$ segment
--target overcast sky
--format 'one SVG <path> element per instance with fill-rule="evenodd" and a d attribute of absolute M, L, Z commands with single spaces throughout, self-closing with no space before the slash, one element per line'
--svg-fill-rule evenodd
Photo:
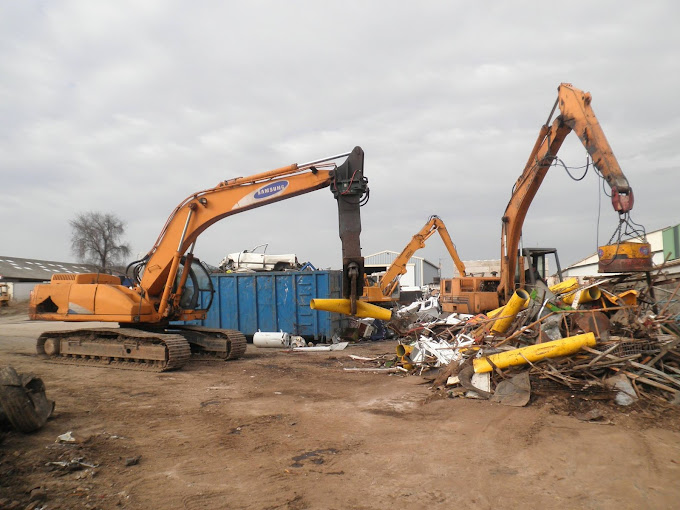
<path fill-rule="evenodd" d="M 71 262 L 69 218 L 86 211 L 113 212 L 125 221 L 133 254 L 148 252 L 171 210 L 190 193 L 217 185 L 222 180 L 363 148 L 371 199 L 362 210 L 364 256 L 385 249 L 399 251 L 433 213 L 443 218 L 464 260 L 500 258 L 500 221 L 515 182 L 554 103 L 560 82 L 592 92 L 592 106 L 635 193 L 634 219 L 650 231 L 679 223 L 680 153 L 680 4 L 675 1 L 470 2 L 232 1 L 0 1 L 0 255 Z M 336 205 L 328 188 L 225 219 L 199 238 L 195 254 L 215 266 L 225 254 L 268 243 L 270 253 L 293 253 L 319 267 L 342 267 Z M 562 168 L 553 167 L 528 213 L 524 228 L 524 246 L 557 246 L 563 267 L 594 252 L 598 242 L 606 243 L 619 219 L 605 196 L 598 200 L 601 188 L 593 171 L 581 182 L 573 182 Z M 453 266 L 440 239 L 433 237 L 418 254 L 443 265 L 443 276 L 450 276 Z M 587 154 L 573 133 L 558 156 L 569 166 L 583 166 Z"/>

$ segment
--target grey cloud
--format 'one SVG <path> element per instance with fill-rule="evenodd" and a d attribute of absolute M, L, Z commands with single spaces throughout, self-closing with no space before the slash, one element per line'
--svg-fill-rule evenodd
<path fill-rule="evenodd" d="M 354 145 L 364 146 L 372 199 L 363 211 L 365 254 L 384 249 L 400 250 L 432 213 L 441 215 L 464 258 L 498 258 L 501 216 L 540 127 L 552 107 L 559 82 L 566 81 L 593 93 L 593 107 L 636 193 L 635 219 L 654 229 L 676 223 L 679 114 L 675 96 L 680 80 L 676 54 L 680 39 L 674 26 L 680 9 L 675 2 L 573 2 L 569 8 L 545 2 L 449 2 L 417 7 L 411 2 L 257 2 L 119 2 L 104 4 L 84 1 L 50 2 L 3 3 L 0 19 L 0 114 L 0 158 L 2 162 L 1 213 L 18 219 L 6 227 L 7 255 L 68 260 L 68 220 L 82 210 L 114 211 L 127 221 L 129 239 L 136 253 L 148 251 L 171 209 L 192 191 L 213 186 L 222 180 L 351 150 Z M 214 226 L 200 239 L 197 251 L 205 260 L 216 264 L 225 253 L 269 241 L 271 251 L 296 251 L 319 266 L 338 266 L 340 257 L 335 204 L 328 189 L 230 218 Z M 573 183 L 560 168 L 552 168 L 527 217 L 524 235 L 527 244 L 558 246 L 565 264 L 591 253 L 596 243 L 597 183 L 592 173 L 583 183 Z M 584 164 L 585 154 L 576 138 L 567 140 L 559 156 L 572 167 Z M 604 197 L 599 240 L 606 240 L 617 219 Z M 433 239 L 421 254 L 452 268 L 441 242 Z"/>

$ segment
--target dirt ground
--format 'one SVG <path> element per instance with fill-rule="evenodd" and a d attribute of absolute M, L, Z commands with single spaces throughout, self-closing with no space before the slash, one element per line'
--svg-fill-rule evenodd
<path fill-rule="evenodd" d="M 566 393 L 534 398 L 526 408 L 512 408 L 477 400 L 438 398 L 420 377 L 342 371 L 356 365 L 347 355 L 393 354 L 396 342 L 388 341 L 352 345 L 342 352 L 292 353 L 251 347 L 243 359 L 230 362 L 192 361 L 181 370 L 162 374 L 48 363 L 34 356 L 34 341 L 42 330 L 71 325 L 28 322 L 23 314 L 0 313 L 0 364 L 41 376 L 56 407 L 55 414 L 40 431 L 26 436 L 11 431 L 0 445 L 0 508 L 37 509 L 119 508 L 138 509 L 275 509 L 570 508 L 603 509 L 676 508 L 680 505 L 680 423 L 673 407 L 656 414 L 640 407 L 618 409 Z M 606 417 L 597 424 L 575 418 L 574 409 L 600 408 Z M 94 466 L 73 470 L 48 463 L 74 460 Z M 69 444 L 54 442 L 58 436 L 70 431 L 79 443 Z"/>

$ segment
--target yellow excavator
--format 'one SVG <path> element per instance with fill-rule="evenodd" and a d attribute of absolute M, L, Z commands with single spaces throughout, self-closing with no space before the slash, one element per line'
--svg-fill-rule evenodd
<path fill-rule="evenodd" d="M 475 314 L 492 310 L 507 302 L 517 288 L 523 288 L 526 283 L 526 275 L 536 275 L 530 268 L 536 264 L 518 252 L 523 223 L 532 201 L 567 135 L 573 131 L 578 136 L 588 153 L 597 172 L 601 175 L 611 188 L 611 199 L 614 210 L 619 214 L 619 225 L 617 232 L 622 232 L 621 227 L 631 223 L 629 215 L 634 203 L 633 192 L 617 161 L 591 106 L 591 94 L 578 89 L 567 83 L 562 83 L 558 88 L 558 97 L 546 122 L 542 127 L 523 171 L 513 187 L 513 192 L 502 218 L 501 257 L 500 276 L 473 280 L 464 278 L 442 279 L 440 290 L 440 303 L 444 311 Z M 620 238 L 614 243 L 599 247 L 600 272 L 650 271 L 652 266 L 650 245 L 642 237 L 642 242 L 623 242 Z M 539 249 L 533 258 L 555 252 L 555 249 Z M 560 113 L 550 125 L 553 114 L 559 106 Z"/>
<path fill-rule="evenodd" d="M 360 299 L 369 303 L 384 304 L 395 302 L 399 300 L 399 279 L 407 270 L 407 263 L 416 251 L 425 247 L 426 241 L 436 232 L 440 235 L 460 275 L 465 276 L 466 272 L 464 264 L 459 257 L 454 244 L 442 220 L 438 216 L 432 215 L 421 230 L 415 234 L 377 282 L 370 281 L 370 277 L 365 276 L 364 291 Z"/>
<path fill-rule="evenodd" d="M 356 146 L 351 152 L 221 182 L 216 187 L 193 193 L 172 211 L 156 242 L 144 258 L 130 265 L 136 284 L 130 287 L 122 285 L 119 277 L 106 274 L 54 274 L 49 284 L 36 285 L 30 298 L 29 317 L 33 320 L 84 322 L 93 321 L 117 323 L 119 327 L 44 332 L 37 341 L 37 354 L 56 361 L 103 365 L 111 367 L 163 371 L 181 367 L 193 352 L 229 359 L 239 358 L 246 351 L 246 338 L 238 331 L 183 325 L 176 325 L 176 321 L 204 319 L 212 301 L 214 290 L 208 273 L 194 253 L 197 237 L 211 225 L 228 216 L 324 188 L 329 187 L 337 201 L 343 261 L 343 297 L 349 301 L 349 311 L 354 314 L 363 289 L 364 264 L 360 246 L 361 221 L 360 208 L 368 198 L 369 190 L 363 173 L 364 151 Z M 334 161 L 346 157 L 339 167 Z"/>

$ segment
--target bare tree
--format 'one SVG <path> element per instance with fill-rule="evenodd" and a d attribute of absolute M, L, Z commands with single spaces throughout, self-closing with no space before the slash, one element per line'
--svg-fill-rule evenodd
<path fill-rule="evenodd" d="M 78 214 L 75 219 L 69 221 L 72 229 L 71 244 L 72 251 L 80 261 L 90 263 L 97 266 L 101 272 L 110 270 L 112 266 L 122 262 L 130 253 L 130 246 L 122 243 L 121 239 L 125 231 L 125 223 L 118 217 L 109 213 L 89 212 Z"/>

